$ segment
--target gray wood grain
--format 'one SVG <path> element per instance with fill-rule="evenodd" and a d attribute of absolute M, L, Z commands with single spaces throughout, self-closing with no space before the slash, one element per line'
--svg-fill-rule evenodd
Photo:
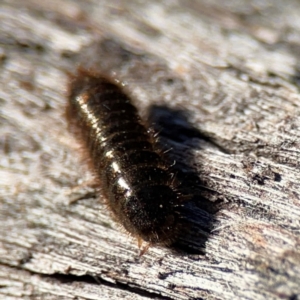
<path fill-rule="evenodd" d="M 2 0 L 0 4 L 0 226 L 0 299 L 148 299 L 300 299 L 300 163 L 300 106 L 299 83 L 300 7 L 299 1 L 170 1 L 79 1 Z M 170 150 L 170 160 L 176 160 L 175 169 L 183 183 L 183 191 L 194 195 L 184 206 L 182 216 L 187 228 L 173 249 L 153 246 L 140 258 L 136 241 L 114 222 L 99 189 L 93 186 L 93 176 L 87 167 L 78 142 L 69 134 L 64 114 L 68 77 L 79 65 L 116 77 L 125 84 L 125 89 L 133 98 L 142 116 L 159 132 L 162 146 Z"/>

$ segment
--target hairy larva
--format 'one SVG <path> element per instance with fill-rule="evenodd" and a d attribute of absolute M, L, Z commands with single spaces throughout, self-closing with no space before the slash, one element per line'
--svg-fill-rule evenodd
<path fill-rule="evenodd" d="M 178 184 L 162 152 L 157 145 L 154 135 L 144 127 L 135 107 L 119 85 L 113 80 L 86 70 L 79 70 L 76 76 L 71 78 L 69 89 L 67 115 L 71 129 L 80 138 L 87 153 L 93 169 L 99 181 L 108 205 L 116 218 L 130 234 L 151 244 L 162 244 L 167 245 L 173 242 L 179 229 L 179 213 L 178 208 L 182 200 L 182 196 L 177 189 Z"/>

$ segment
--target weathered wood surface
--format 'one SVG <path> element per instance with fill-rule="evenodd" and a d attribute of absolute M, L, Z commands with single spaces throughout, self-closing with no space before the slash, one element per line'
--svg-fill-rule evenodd
<path fill-rule="evenodd" d="M 148 299 L 300 299 L 300 116 L 299 76 L 300 16 L 300 1 L 225 1 L 221 0 L 181 1 L 116 1 L 78 0 L 74 1 L 2 0 L 0 4 L 0 56 L 1 60 L 0 123 L 0 299 Z M 176 249 L 153 247 L 140 258 L 136 241 L 123 232 L 112 219 L 97 191 L 87 184 L 92 178 L 79 154 L 79 146 L 68 131 L 64 116 L 65 96 L 68 76 L 79 64 L 115 76 L 125 84 L 144 118 L 148 118 L 160 132 L 161 140 L 166 147 L 172 147 L 171 157 L 177 160 L 176 168 L 186 189 L 195 196 L 184 208 L 183 217 L 189 224 Z M 70 204 L 74 198 L 82 200 Z"/>

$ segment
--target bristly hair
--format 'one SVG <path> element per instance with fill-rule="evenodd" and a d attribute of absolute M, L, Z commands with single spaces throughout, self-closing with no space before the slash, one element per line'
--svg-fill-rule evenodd
<path fill-rule="evenodd" d="M 146 129 L 130 99 L 119 85 L 114 80 L 87 70 L 79 69 L 76 75 L 71 77 L 68 97 L 67 116 L 71 129 L 81 141 L 88 155 L 93 170 L 101 185 L 101 189 L 106 197 L 108 206 L 116 218 L 130 234 L 151 244 L 159 244 L 168 245 L 175 241 L 180 227 L 179 222 L 180 214 L 178 209 L 184 198 L 178 190 L 179 184 L 170 168 L 171 168 L 158 144 L 153 131 Z"/>

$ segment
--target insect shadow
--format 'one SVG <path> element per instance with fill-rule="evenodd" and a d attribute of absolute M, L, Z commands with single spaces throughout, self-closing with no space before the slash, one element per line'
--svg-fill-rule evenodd
<path fill-rule="evenodd" d="M 180 209 L 180 230 L 177 234 L 176 241 L 169 247 L 179 254 L 205 254 L 205 246 L 215 222 L 215 215 L 218 210 L 221 199 L 217 193 L 207 188 L 208 184 L 201 179 L 201 164 L 194 159 L 193 151 L 201 149 L 204 143 L 211 143 L 215 145 L 213 141 L 202 133 L 188 122 L 189 115 L 186 111 L 180 110 L 176 110 L 163 106 L 153 106 L 149 108 L 148 117 L 148 121 L 151 126 L 158 135 L 158 142 L 165 151 L 168 151 L 168 157 L 172 166 L 171 167 L 180 183 L 179 189 L 186 199 Z"/>

